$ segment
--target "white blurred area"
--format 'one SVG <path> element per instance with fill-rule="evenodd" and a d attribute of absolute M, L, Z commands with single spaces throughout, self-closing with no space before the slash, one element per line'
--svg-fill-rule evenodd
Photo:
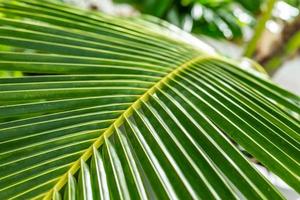
<path fill-rule="evenodd" d="M 276 72 L 272 78 L 274 82 L 280 85 L 286 89 L 300 95 L 300 58 L 298 55 L 297 57 L 284 63 L 284 65 Z"/>
<path fill-rule="evenodd" d="M 121 16 L 129 16 L 138 14 L 138 11 L 136 10 L 131 6 L 127 4 L 115 4 L 111 1 L 113 0 L 63 0 L 64 2 L 72 4 L 84 9 L 89 9 L 100 10 L 100 11 L 105 13 L 110 14 Z"/>

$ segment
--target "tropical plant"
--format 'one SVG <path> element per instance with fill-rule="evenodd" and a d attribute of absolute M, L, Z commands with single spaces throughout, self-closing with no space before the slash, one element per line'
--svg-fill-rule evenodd
<path fill-rule="evenodd" d="M 36 75 L 17 78 L 0 78 L 0 199 L 62 199 L 231 199 L 280 199 L 284 198 L 274 186 L 256 170 L 253 164 L 241 150 L 245 151 L 300 193 L 300 157 L 300 125 L 298 117 L 300 113 L 300 97 L 283 90 L 269 81 L 242 70 L 235 61 L 228 60 L 218 55 L 208 46 L 192 36 L 165 22 L 152 19 L 114 17 L 88 11 L 83 11 L 59 3 L 42 0 L 0 0 L 0 45 L 14 47 L 0 53 L 0 70 L 20 71 Z"/>

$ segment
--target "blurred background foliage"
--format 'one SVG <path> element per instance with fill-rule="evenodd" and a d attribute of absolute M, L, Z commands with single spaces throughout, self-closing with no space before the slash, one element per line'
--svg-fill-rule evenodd
<path fill-rule="evenodd" d="M 117 3 L 127 3 L 133 6 L 142 13 L 153 15 L 166 20 L 184 29 L 184 30 L 199 34 L 203 34 L 217 38 L 223 38 L 231 40 L 238 40 L 243 38 L 245 32 L 243 29 L 246 27 L 254 27 L 258 17 L 261 15 L 267 0 L 180 0 L 146 0 L 142 1 L 138 0 L 113 0 Z M 287 21 L 291 20 L 298 15 L 299 0 L 288 0 L 284 1 L 278 1 L 275 6 L 273 19 L 280 20 Z"/>
<path fill-rule="evenodd" d="M 119 3 L 129 3 L 142 12 L 162 18 L 184 29 L 184 30 L 193 32 L 199 34 L 203 34 L 218 38 L 237 39 L 242 37 L 242 26 L 253 24 L 253 19 L 250 14 L 259 12 L 259 8 L 261 3 L 260 1 L 253 1 L 256 3 L 248 3 L 251 1 L 240 0 L 236 1 L 226 0 L 184 0 L 180 1 L 166 0 L 158 1 L 160 0 L 148 0 L 144 1 L 132 0 L 114 0 Z M 240 16 L 242 13 L 243 17 Z"/>

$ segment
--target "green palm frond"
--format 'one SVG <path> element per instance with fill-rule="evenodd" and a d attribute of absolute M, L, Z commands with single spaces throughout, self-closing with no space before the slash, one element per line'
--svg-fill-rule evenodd
<path fill-rule="evenodd" d="M 141 18 L 125 19 L 75 9 L 59 3 L 37 0 L 0 0 L 0 44 L 11 47 L 11 51 L 0 51 L 0 70 L 21 71 L 32 76 L 0 79 L 0 199 L 39 199 L 43 198 L 66 199 L 233 199 L 282 199 L 283 197 L 268 180 L 261 175 L 239 148 L 244 149 L 267 168 L 279 176 L 295 190 L 300 192 L 300 155 L 300 123 L 296 116 L 300 114 L 300 97 L 290 93 L 265 80 L 243 71 L 233 62 L 219 56 L 209 47 L 192 36 L 164 22 L 156 23 Z"/>

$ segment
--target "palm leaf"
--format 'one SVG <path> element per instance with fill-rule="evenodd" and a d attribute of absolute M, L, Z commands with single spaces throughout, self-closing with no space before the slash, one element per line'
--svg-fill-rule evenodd
<path fill-rule="evenodd" d="M 219 56 L 209 47 L 195 38 L 164 22 L 155 23 L 151 20 L 137 18 L 125 19 L 80 10 L 58 3 L 36 0 L 0 0 L 0 44 L 8 46 L 13 50 L 0 53 L 0 70 L 22 71 L 39 75 L 0 79 L 0 199 L 52 198 L 57 199 L 166 199 L 200 199 L 282 199 L 283 197 L 268 180 L 263 177 L 241 151 L 241 147 L 299 192 L 299 177 L 300 171 L 299 158 L 300 126 L 298 118 L 300 98 L 278 87 L 267 80 L 259 78 L 238 68 L 236 63 Z"/>

